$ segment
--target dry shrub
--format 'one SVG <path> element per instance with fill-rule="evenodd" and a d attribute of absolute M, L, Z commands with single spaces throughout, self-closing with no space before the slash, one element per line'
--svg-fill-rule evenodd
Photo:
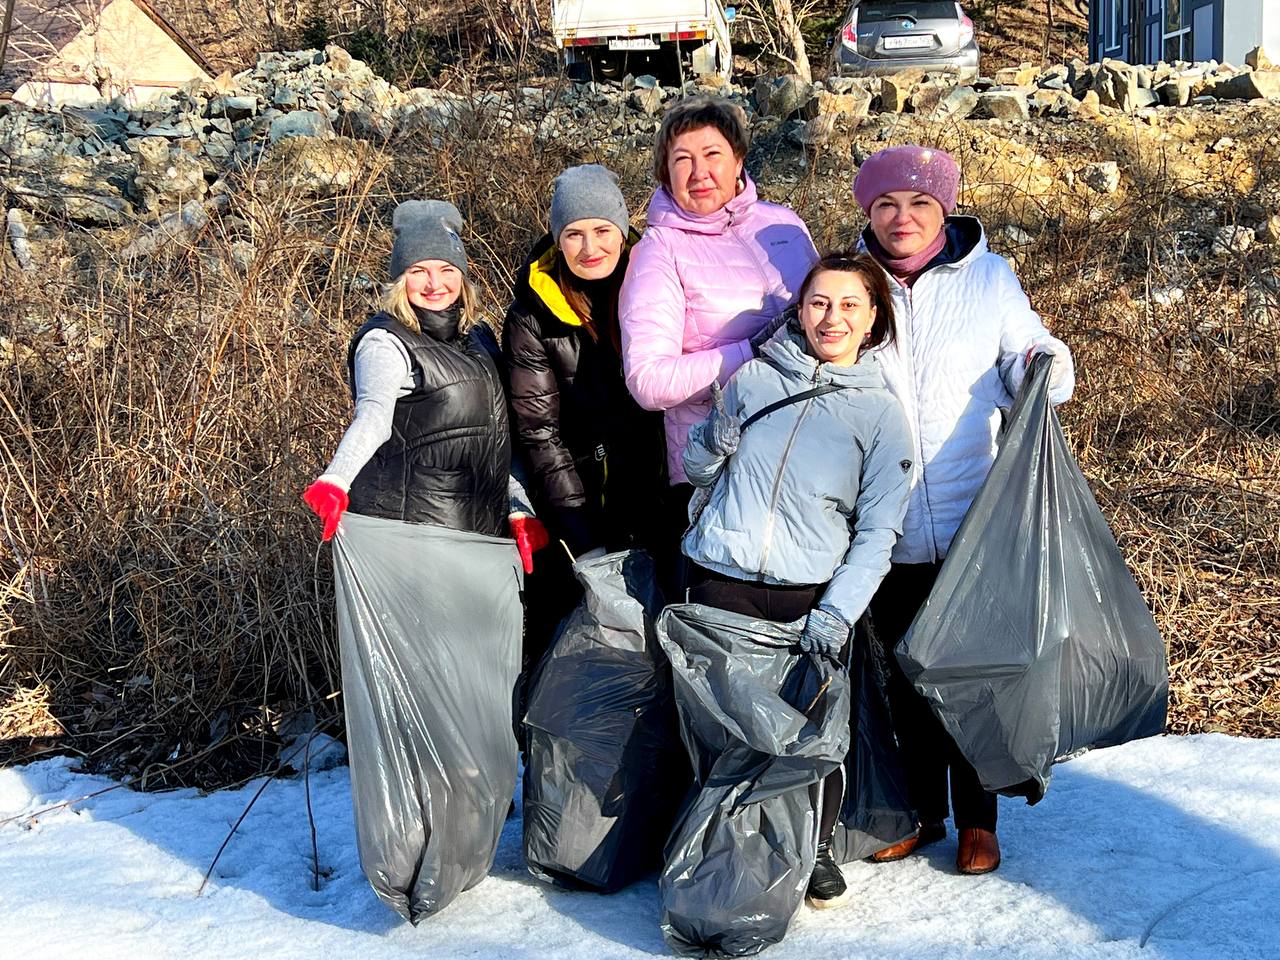
<path fill-rule="evenodd" d="M 55 744 L 122 772 L 145 773 L 149 783 L 227 781 L 273 763 L 281 724 L 302 711 L 334 726 L 340 710 L 329 560 L 299 494 L 327 461 L 350 411 L 342 370 L 349 335 L 366 313 L 385 270 L 390 209 L 403 198 L 441 195 L 455 201 L 469 221 L 468 247 L 491 317 L 500 318 L 514 271 L 543 226 L 551 179 L 567 164 L 600 159 L 616 169 L 637 215 L 649 191 L 644 150 L 604 157 L 595 145 L 543 144 L 478 113 L 452 129 L 364 151 L 355 183 L 329 200 L 310 199 L 289 185 L 289 170 L 267 165 L 232 182 L 229 204 L 193 242 L 146 260 L 125 261 L 103 240 L 79 234 L 75 262 L 32 278 L 0 259 L 0 281 L 11 294 L 0 343 L 0 537 L 0 702 L 8 719 L 38 700 L 67 731 Z M 1034 304 L 1075 349 L 1079 362 L 1078 398 L 1062 412 L 1081 462 L 1170 646 L 1174 686 L 1170 728 L 1275 735 L 1280 729 L 1277 590 L 1280 446 L 1275 314 L 1248 305 L 1244 287 L 1277 269 L 1277 247 L 1260 248 L 1237 260 L 1169 258 L 1174 236 L 1204 215 L 1180 186 L 1156 175 L 1101 218 L 1073 218 L 1014 188 L 978 208 L 1000 251 L 1014 254 Z M 848 163 L 789 182 L 784 148 L 765 138 L 752 156 L 765 195 L 794 203 L 822 243 L 854 232 Z M 1176 280 L 1186 299 L 1161 308 L 1147 294 Z M 1035 233 L 1015 250 L 1004 238 L 1004 226 L 1033 222 Z M 1275 150 L 1256 158 L 1264 182 L 1275 182 Z M 1234 210 L 1242 198 L 1223 193 L 1218 208 Z M 9 758 L 32 742 L 10 739 Z M 926 135 L 908 127 L 897 140 Z"/>

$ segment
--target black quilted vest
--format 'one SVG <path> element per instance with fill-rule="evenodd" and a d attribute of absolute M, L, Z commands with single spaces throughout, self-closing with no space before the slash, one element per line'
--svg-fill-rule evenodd
<path fill-rule="evenodd" d="M 490 328 L 482 322 L 452 342 L 442 342 L 422 333 L 415 333 L 386 313 L 378 313 L 356 332 L 348 352 L 348 374 L 354 393 L 354 357 L 359 341 L 373 329 L 387 330 L 401 340 L 411 357 L 415 382 L 414 391 L 396 401 L 391 435 L 356 477 L 349 490 L 350 510 L 365 515 L 432 524 L 494 536 L 507 536 L 508 487 L 511 453 L 505 397 L 494 359 L 499 350 Z"/>

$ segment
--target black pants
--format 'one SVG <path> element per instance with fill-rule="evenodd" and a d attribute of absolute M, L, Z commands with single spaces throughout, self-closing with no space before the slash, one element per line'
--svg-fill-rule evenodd
<path fill-rule="evenodd" d="M 689 602 L 703 604 L 754 618 L 781 623 L 790 623 L 804 616 L 818 604 L 826 585 L 774 585 L 738 580 L 690 563 Z M 844 772 L 842 766 L 822 780 L 820 841 L 829 841 L 833 834 L 843 800 L 844 786 Z M 841 653 L 842 662 L 848 663 L 849 647 L 847 642 Z M 815 784 L 813 798 L 816 804 L 818 788 Z"/>
<path fill-rule="evenodd" d="M 889 668 L 889 695 L 895 729 L 901 744 L 909 797 L 923 823 L 943 822 L 948 816 L 948 773 L 951 805 L 956 829 L 977 828 L 995 831 L 997 818 L 997 796 L 984 790 L 976 773 L 932 711 L 927 700 L 917 693 L 892 653 L 928 597 L 942 564 L 894 564 L 870 604 L 871 619 L 885 647 Z"/>
<path fill-rule="evenodd" d="M 689 525 L 688 507 L 695 488 L 689 483 L 676 483 L 663 491 L 661 508 L 657 519 L 661 529 L 657 536 L 653 537 L 651 551 L 659 584 L 668 603 L 684 601 L 685 590 L 689 583 L 689 562 L 681 551 L 681 541 Z"/>

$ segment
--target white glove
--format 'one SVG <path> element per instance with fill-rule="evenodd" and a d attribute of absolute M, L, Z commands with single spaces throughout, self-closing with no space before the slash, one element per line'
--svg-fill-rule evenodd
<path fill-rule="evenodd" d="M 1025 367 L 1029 368 L 1034 356 L 1045 355 L 1052 358 L 1049 383 L 1050 402 L 1056 406 L 1069 400 L 1073 394 L 1075 382 L 1074 373 L 1074 362 L 1070 351 L 1064 343 L 1055 339 L 1040 341 L 1028 350 L 1025 359 Z"/>

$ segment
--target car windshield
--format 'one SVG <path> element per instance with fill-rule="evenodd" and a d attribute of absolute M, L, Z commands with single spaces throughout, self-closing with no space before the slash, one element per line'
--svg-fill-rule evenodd
<path fill-rule="evenodd" d="M 910 0 L 870 0 L 859 5 L 857 9 L 859 23 L 868 23 L 908 19 L 919 21 L 927 19 L 956 19 L 956 5 L 952 2 L 910 2 Z"/>

